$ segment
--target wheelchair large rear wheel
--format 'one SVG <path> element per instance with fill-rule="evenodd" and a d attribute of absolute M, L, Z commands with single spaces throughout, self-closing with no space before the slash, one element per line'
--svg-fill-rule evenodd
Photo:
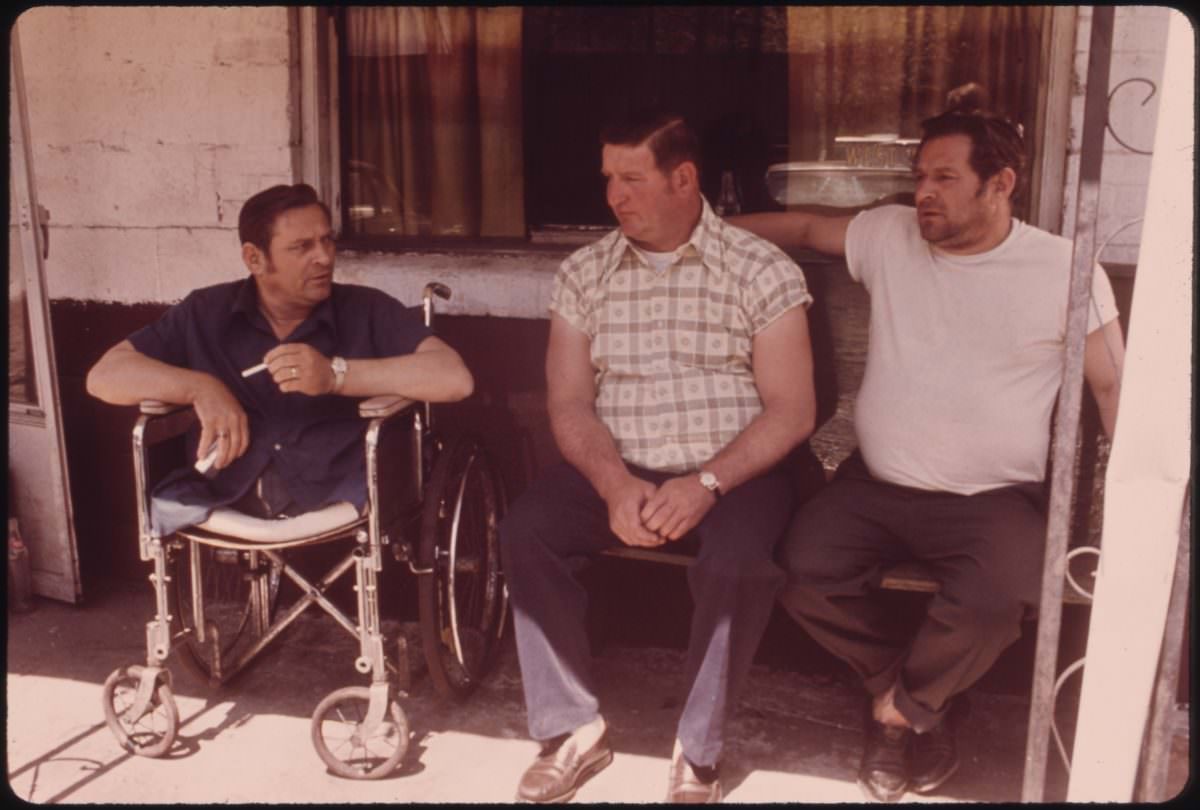
<path fill-rule="evenodd" d="M 191 555 L 186 544 L 174 554 L 172 562 L 172 582 L 168 592 L 175 629 L 188 631 L 182 637 L 179 659 L 188 670 L 203 680 L 215 684 L 221 682 L 228 665 L 239 652 L 260 636 L 272 619 L 277 600 L 280 581 L 280 568 L 260 554 L 257 567 L 252 570 L 245 552 L 199 544 L 202 596 L 206 625 L 216 628 L 220 647 L 221 677 L 217 677 L 211 636 L 202 643 L 198 640 L 192 600 Z M 257 580 L 266 584 L 265 610 L 253 596 L 253 585 Z"/>
<path fill-rule="evenodd" d="M 502 575 L 497 527 L 504 505 L 503 487 L 479 441 L 465 436 L 452 440 L 437 456 L 425 495 L 418 560 L 419 568 L 433 570 L 418 577 L 419 613 L 424 654 L 433 685 L 441 696 L 460 699 L 470 695 L 493 662 L 504 629 L 507 611 L 507 595 Z"/>

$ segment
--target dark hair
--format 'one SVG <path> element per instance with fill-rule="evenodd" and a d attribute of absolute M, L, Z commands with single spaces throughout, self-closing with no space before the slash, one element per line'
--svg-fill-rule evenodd
<path fill-rule="evenodd" d="M 238 233 L 241 243 L 251 243 L 268 254 L 275 223 L 278 217 L 287 210 L 314 205 L 318 205 L 330 220 L 331 216 L 328 206 L 320 200 L 315 189 L 310 185 L 301 183 L 293 185 L 276 185 L 255 194 L 245 202 L 239 214 Z"/>
<path fill-rule="evenodd" d="M 685 161 L 691 161 L 700 170 L 700 147 L 698 137 L 682 115 L 673 112 L 654 109 L 636 111 L 612 123 L 603 129 L 600 135 L 600 144 L 636 147 L 644 143 L 648 146 L 655 159 L 656 168 L 665 173 L 669 172 Z"/>
<path fill-rule="evenodd" d="M 980 85 L 972 82 L 950 91 L 947 96 L 946 110 L 939 115 L 925 120 L 921 123 L 923 133 L 917 154 L 931 138 L 956 134 L 967 135 L 971 141 L 970 166 L 984 182 L 1004 168 L 1012 168 L 1018 181 L 1014 186 L 1014 197 L 1025 165 L 1025 152 L 1022 127 L 1006 118 L 986 110 L 986 93 Z"/>

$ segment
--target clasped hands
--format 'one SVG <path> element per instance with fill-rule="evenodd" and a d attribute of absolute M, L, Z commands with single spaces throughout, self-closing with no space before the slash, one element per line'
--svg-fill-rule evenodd
<path fill-rule="evenodd" d="M 652 483 L 632 476 L 606 497 L 611 531 L 625 544 L 631 546 L 654 547 L 682 538 L 699 523 L 716 502 L 716 496 L 700 484 L 697 474 L 689 474 L 669 479 L 657 487 Z"/>
<path fill-rule="evenodd" d="M 225 384 L 213 376 L 204 374 L 203 379 L 191 402 L 201 423 L 201 431 L 196 459 L 203 459 L 216 446 L 216 457 L 212 466 L 216 469 L 223 469 L 247 451 L 250 440 L 247 415 L 241 405 Z M 302 343 L 283 343 L 267 352 L 263 359 L 267 371 L 282 393 L 298 392 L 311 396 L 331 393 L 335 384 L 335 378 L 329 358 L 308 344 Z"/>

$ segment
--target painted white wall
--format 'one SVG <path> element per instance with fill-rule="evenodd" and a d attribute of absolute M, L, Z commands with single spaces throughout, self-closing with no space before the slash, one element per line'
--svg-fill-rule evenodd
<path fill-rule="evenodd" d="M 48 284 L 51 298 L 127 302 L 173 302 L 195 287 L 241 276 L 235 221 L 242 202 L 259 188 L 293 179 L 288 10 L 281 7 L 40 7 L 19 17 L 40 200 L 52 212 Z M 342 254 L 339 264 L 342 279 L 376 285 L 410 302 L 431 277 L 451 282 L 457 294 L 446 311 L 462 314 L 545 317 L 552 273 L 565 250 L 503 253 Z M 1118 7 L 1111 86 L 1136 75 L 1160 82 L 1168 11 L 1164 7 Z M 1098 239 L 1143 212 L 1150 157 L 1130 154 L 1109 137 L 1106 144 Z M 1111 116 L 1122 137 L 1133 145 L 1152 146 L 1158 97 L 1142 108 L 1143 86 L 1130 84 L 1115 99 Z M 1081 81 L 1076 82 L 1072 106 L 1072 128 L 1065 198 L 1064 233 L 1072 233 L 1083 99 Z M 1123 231 L 1101 256 L 1106 261 L 1136 263 L 1140 226 Z M 1076 44 L 1076 73 L 1084 78 L 1091 12 L 1083 7 Z"/>
<path fill-rule="evenodd" d="M 39 7 L 19 17 L 38 195 L 51 214 L 50 252 L 46 267 L 50 297 L 127 302 L 176 300 L 196 286 L 235 277 L 243 271 L 237 258 L 236 217 L 242 201 L 261 187 L 291 180 L 288 12 L 283 8 L 117 7 Z"/>
<path fill-rule="evenodd" d="M 1107 239 L 1113 237 L 1100 256 L 1102 263 L 1137 264 L 1142 228 L 1140 222 L 1117 231 L 1129 221 L 1144 217 L 1151 156 L 1129 151 L 1106 130 L 1104 143 L 1096 238 L 1097 248 Z M 1109 92 L 1128 79 L 1146 79 L 1161 87 L 1170 8 L 1161 6 L 1119 6 L 1115 9 Z M 1064 201 L 1063 234 L 1069 237 L 1074 234 L 1085 94 L 1091 32 L 1092 8 L 1079 7 L 1070 119 L 1070 137 Z M 1139 150 L 1152 151 L 1158 114 L 1159 90 L 1143 105 L 1151 88 L 1143 82 L 1131 82 L 1118 89 L 1109 108 L 1110 126 L 1126 144 Z"/>

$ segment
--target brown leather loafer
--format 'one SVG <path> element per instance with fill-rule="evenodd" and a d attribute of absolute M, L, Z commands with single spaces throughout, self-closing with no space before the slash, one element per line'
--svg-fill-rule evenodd
<path fill-rule="evenodd" d="M 925 733 L 914 735 L 912 743 L 911 781 L 909 789 L 915 793 L 926 794 L 934 792 L 953 776 L 959 765 L 954 729 L 945 720 L 939 725 Z"/>
<path fill-rule="evenodd" d="M 680 756 L 672 762 L 669 774 L 667 798 L 667 803 L 719 803 L 722 798 L 722 787 L 719 778 L 713 778 L 709 781 L 703 782 L 684 757 Z"/>
<path fill-rule="evenodd" d="M 905 727 L 885 725 L 867 716 L 867 738 L 857 780 L 858 784 L 868 799 L 888 803 L 896 802 L 904 795 L 909 783 L 909 747 L 913 732 Z"/>
<path fill-rule="evenodd" d="M 561 803 L 569 801 L 585 781 L 611 763 L 613 755 L 605 733 L 589 750 L 579 753 L 574 739 L 569 738 L 556 749 L 542 753 L 522 776 L 517 793 L 517 801 L 531 803 Z"/>

